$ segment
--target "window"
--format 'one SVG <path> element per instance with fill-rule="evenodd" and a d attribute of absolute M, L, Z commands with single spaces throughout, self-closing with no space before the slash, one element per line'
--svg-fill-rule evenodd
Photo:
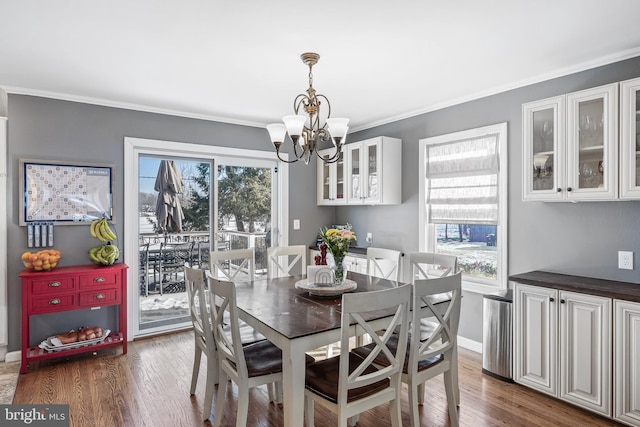
<path fill-rule="evenodd" d="M 507 199 L 507 124 L 504 123 L 420 140 L 420 250 L 456 255 L 463 275 L 463 286 L 466 291 L 488 292 L 507 287 L 506 261 Z"/>

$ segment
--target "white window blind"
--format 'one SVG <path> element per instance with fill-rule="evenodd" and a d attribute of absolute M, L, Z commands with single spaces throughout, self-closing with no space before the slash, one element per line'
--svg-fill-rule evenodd
<path fill-rule="evenodd" d="M 495 133 L 474 138 L 426 146 L 426 154 L 427 202 L 429 206 L 429 222 L 435 224 L 498 224 L 498 173 L 499 169 L 498 146 L 499 134 Z"/>

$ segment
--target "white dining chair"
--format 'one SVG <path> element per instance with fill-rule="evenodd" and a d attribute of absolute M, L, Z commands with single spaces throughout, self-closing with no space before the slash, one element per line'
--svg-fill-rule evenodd
<path fill-rule="evenodd" d="M 210 418 L 212 414 L 212 407 L 214 387 L 218 382 L 218 364 L 216 347 L 213 337 L 213 332 L 207 307 L 208 301 L 205 290 L 205 273 L 203 270 L 191 267 L 187 265 L 184 268 L 185 282 L 189 305 L 189 309 L 194 332 L 195 344 L 194 348 L 195 352 L 190 391 L 191 396 L 195 394 L 201 361 L 201 357 L 204 352 L 207 359 L 206 361 L 207 369 L 205 391 L 205 399 L 203 409 L 203 419 L 206 420 Z"/>
<path fill-rule="evenodd" d="M 307 366 L 306 373 L 305 403 L 306 423 L 307 427 L 314 427 L 314 403 L 319 404 L 337 414 L 339 427 L 347 427 L 350 418 L 356 417 L 361 413 L 389 401 L 392 427 L 401 427 L 401 380 L 400 376 L 405 357 L 407 338 L 408 310 L 411 298 L 411 284 L 372 292 L 344 294 L 342 300 L 341 348 L 347 349 L 352 329 L 352 322 L 374 337 L 370 356 L 363 358 L 352 351 L 341 351 L 339 356 L 314 362 Z M 368 315 L 374 311 L 388 310 L 390 314 L 384 325 L 377 324 L 376 331 L 382 326 L 386 332 L 380 337 L 375 332 L 373 322 Z M 377 367 L 373 363 L 377 356 L 389 362 L 386 367 Z M 398 337 L 393 348 L 388 345 L 394 336 Z M 394 330 L 400 332 L 395 335 Z"/>
<path fill-rule="evenodd" d="M 307 261 L 307 247 L 303 245 L 295 245 L 291 246 L 271 247 L 267 249 L 267 278 L 284 277 L 299 274 L 306 274 Z"/>
<path fill-rule="evenodd" d="M 220 251 L 209 251 L 209 269 L 213 277 L 221 280 L 234 281 L 253 281 L 255 276 L 255 251 L 253 247 L 246 249 L 240 249 Z"/>
<path fill-rule="evenodd" d="M 216 309 L 211 310 L 212 322 L 219 360 L 219 371 L 218 376 L 219 382 L 215 408 L 216 410 L 214 427 L 221 426 L 226 405 L 224 404 L 228 379 L 232 380 L 238 386 L 236 423 L 236 427 L 245 427 L 247 422 L 249 399 L 249 388 L 265 385 L 271 389 L 274 383 L 278 390 L 269 392 L 271 402 L 281 397 L 282 365 L 282 351 L 268 340 L 264 340 L 250 345 L 242 345 L 240 335 L 238 313 L 236 302 L 236 291 L 234 283 L 215 279 L 209 276 L 208 280 L 210 291 L 210 306 Z M 314 359 L 307 355 L 307 363 L 311 363 Z M 226 332 L 229 327 L 230 333 Z"/>
<path fill-rule="evenodd" d="M 402 381 L 408 385 L 409 404 L 411 427 L 420 427 L 418 406 L 424 403 L 424 385 L 426 381 L 440 374 L 444 374 L 444 380 L 451 426 L 458 426 L 458 400 L 456 396 L 457 378 L 455 367 L 457 363 L 456 350 L 461 301 L 461 272 L 453 275 L 433 279 L 417 280 L 413 283 L 412 324 L 419 324 L 423 318 L 437 318 L 437 326 L 428 338 L 424 339 L 420 334 L 411 333 L 406 358 L 403 364 Z M 374 346 L 370 344 L 353 350 L 362 357 L 374 356 Z M 388 362 L 377 354 L 375 364 L 380 367 L 387 366 Z M 394 336 L 390 345 L 402 340 L 401 332 Z M 441 296 L 450 294 L 450 302 L 442 302 Z M 438 307 L 438 303 L 447 305 L 444 312 Z"/>
<path fill-rule="evenodd" d="M 409 255 L 409 264 L 411 275 L 411 282 L 414 283 L 416 279 L 430 279 L 454 274 L 458 272 L 458 260 L 456 256 L 431 252 L 411 252 Z"/>
<path fill-rule="evenodd" d="M 383 278 L 397 282 L 401 277 L 401 271 L 402 263 L 401 259 L 402 255 L 401 251 L 383 248 L 367 247 L 366 266 L 367 275 Z"/>

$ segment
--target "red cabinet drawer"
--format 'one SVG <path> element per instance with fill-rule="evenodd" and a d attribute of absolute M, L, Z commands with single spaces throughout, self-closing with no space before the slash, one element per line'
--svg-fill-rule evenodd
<path fill-rule="evenodd" d="M 102 271 L 93 272 L 90 274 L 84 274 L 79 276 L 79 285 L 80 289 L 89 289 L 97 287 L 95 286 L 111 285 L 116 284 L 118 279 L 119 272 L 112 270 L 104 270 Z"/>
<path fill-rule="evenodd" d="M 38 294 L 50 292 L 57 292 L 71 290 L 75 288 L 74 277 L 64 277 L 60 278 L 39 280 L 35 280 L 31 281 L 31 292 L 34 294 Z"/>
<path fill-rule="evenodd" d="M 31 314 L 35 314 L 59 311 L 64 311 L 76 308 L 76 294 L 53 294 L 45 297 L 34 297 L 31 303 L 32 307 Z"/>
<path fill-rule="evenodd" d="M 93 307 L 109 305 L 120 304 L 121 302 L 121 295 L 118 288 L 110 288 L 108 289 L 102 289 L 79 293 L 79 305 L 82 307 Z"/>

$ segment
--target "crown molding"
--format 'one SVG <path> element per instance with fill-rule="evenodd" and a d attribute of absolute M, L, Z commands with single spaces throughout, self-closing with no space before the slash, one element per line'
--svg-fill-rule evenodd
<path fill-rule="evenodd" d="M 61 100 L 107 107 L 131 110 L 152 113 L 209 121 L 220 122 L 230 124 L 262 128 L 266 126 L 262 123 L 232 119 L 224 117 L 167 109 L 139 104 L 129 103 L 99 98 L 87 97 L 70 94 L 27 88 L 11 86 L 0 86 L 0 94 L 3 92 L 7 94 L 31 96 Z M 0 116 L 3 108 L 0 104 Z"/>
<path fill-rule="evenodd" d="M 435 104 L 368 124 L 349 130 L 352 132 L 360 131 L 414 117 L 460 104 L 535 84 L 569 75 L 632 58 L 640 56 L 640 46 L 627 50 L 568 67 L 556 70 L 552 72 L 541 74 L 537 76 L 469 95 L 450 100 L 439 104 Z"/>
<path fill-rule="evenodd" d="M 461 97 L 444 102 L 430 105 L 411 111 L 350 129 L 350 133 L 361 131 L 428 113 L 511 90 L 595 68 L 635 57 L 640 56 L 640 46 L 627 50 L 608 55 L 592 60 L 546 73 L 537 76 Z M 34 96 L 109 107 L 195 119 L 261 128 L 265 127 L 266 123 L 261 123 L 218 116 L 181 111 L 104 99 L 12 86 L 0 86 L 0 116 L 7 114 L 7 94 Z"/>

